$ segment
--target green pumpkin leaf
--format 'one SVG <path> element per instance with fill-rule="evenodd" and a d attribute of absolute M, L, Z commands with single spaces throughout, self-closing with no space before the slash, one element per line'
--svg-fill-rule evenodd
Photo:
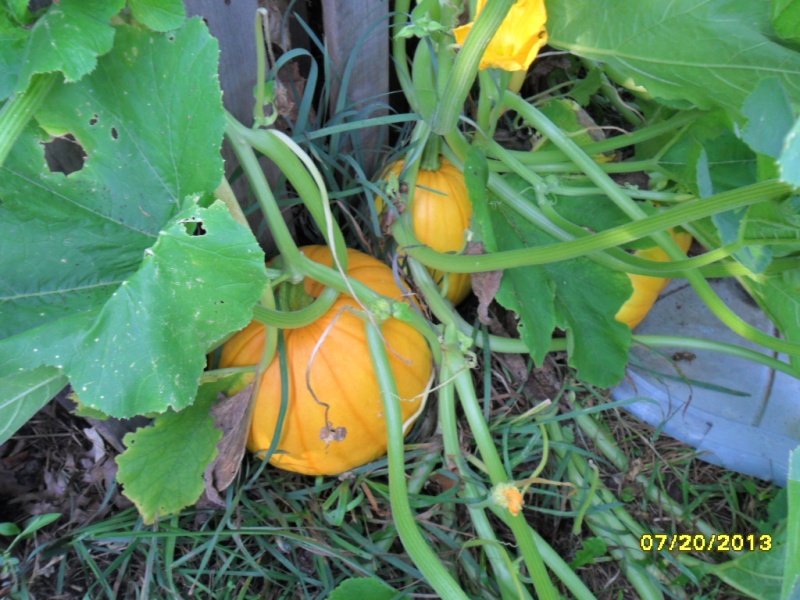
<path fill-rule="evenodd" d="M 608 554 L 608 550 L 606 541 L 598 537 L 592 537 L 582 541 L 580 549 L 575 553 L 575 557 L 569 565 L 573 570 L 585 565 L 595 564 L 597 558 L 603 557 Z"/>
<path fill-rule="evenodd" d="M 350 600 L 354 598 L 368 598 L 371 600 L 391 600 L 395 598 L 402 597 L 400 593 L 388 586 L 380 580 L 375 578 L 364 577 L 362 578 L 350 578 L 343 581 L 333 590 L 327 600 Z"/>
<path fill-rule="evenodd" d="M 761 274 L 757 277 L 741 277 L 739 280 L 753 298 L 765 311 L 787 341 L 796 343 L 800 342 L 800 323 L 797 316 L 800 312 L 800 266 L 770 274 Z M 798 197 L 791 197 L 785 200 L 769 202 L 764 206 L 754 204 L 752 213 L 748 211 L 742 215 L 742 226 L 743 236 L 748 238 L 750 234 L 789 240 L 798 239 L 796 230 Z M 721 244 L 719 234 L 709 218 L 694 222 L 702 243 L 711 247 L 717 247 Z M 789 359 L 798 376 L 800 376 L 800 356 L 790 355 Z M 782 253 L 797 252 L 800 247 L 799 243 L 775 247 L 782 248 Z"/>
<path fill-rule="evenodd" d="M 157 417 L 152 425 L 127 434 L 123 440 L 127 450 L 117 458 L 119 482 L 124 486 L 123 493 L 136 505 L 146 524 L 151 524 L 158 518 L 177 513 L 182 509 L 195 503 L 200 497 L 204 489 L 203 473 L 218 453 L 216 446 L 223 433 L 214 427 L 214 420 L 210 413 L 210 407 L 216 399 L 217 386 L 203 386 L 195 403 L 179 412 L 169 411 Z"/>
<path fill-rule="evenodd" d="M 8 356 L 0 360 L 0 371 L 23 367 L 26 363 L 53 364 L 62 368 L 85 405 L 117 418 L 162 411 L 169 406 L 181 408 L 191 403 L 206 362 L 205 353 L 230 333 L 246 325 L 252 317 L 252 307 L 263 292 L 265 282 L 263 256 L 249 230 L 233 220 L 223 203 L 217 202 L 205 210 L 188 201 L 187 207 L 166 226 L 152 248 L 147 249 L 139 269 L 121 284 L 100 309 L 61 320 L 70 325 L 63 333 L 66 343 L 47 342 L 61 322 L 0 342 L 0 358 L 9 349 Z M 191 236 L 186 228 L 201 224 L 205 234 Z M 17 354 L 11 355 L 11 344 L 16 346 Z"/>
<path fill-rule="evenodd" d="M 631 293 L 631 282 L 625 274 L 614 272 L 583 257 L 549 264 L 505 270 L 497 299 L 500 304 L 518 315 L 520 336 L 529 348 L 534 362 L 541 364 L 548 351 L 555 327 L 564 330 L 567 336 L 570 365 L 577 369 L 582 380 L 601 387 L 612 387 L 623 378 L 631 336 L 630 328 L 613 318 Z M 516 216 L 510 209 L 499 203 L 480 202 L 474 206 L 474 218 L 479 224 L 488 251 L 501 251 L 528 248 L 554 243 L 556 239 Z M 522 195 L 530 192 L 528 183 L 515 176 L 508 176 L 505 181 Z"/>
<path fill-rule="evenodd" d="M 797 598 L 800 593 L 800 448 L 796 448 L 790 455 L 787 489 L 788 493 L 788 505 L 786 563 L 784 567 L 784 579 L 782 591 L 782 598 Z"/>
<path fill-rule="evenodd" d="M 97 3 L 88 3 L 81 0 L 63 0 L 49 6 L 45 14 L 39 18 L 27 36 L 24 45 L 2 49 L 9 52 L 0 62 L 17 63 L 20 70 L 13 89 L 20 92 L 26 89 L 32 76 L 38 73 L 62 72 L 67 83 L 77 81 L 95 69 L 98 57 L 111 50 L 114 40 L 115 30 L 110 23 L 111 17 L 123 8 L 125 0 L 109 0 Z M 5 97 L 12 91 L 0 88 L 0 96 Z M 6 53 L 0 50 L 0 56 Z"/>
<path fill-rule="evenodd" d="M 768 3 L 729 0 L 654 2 L 642 2 L 638 0 L 610 0 L 603 3 L 603 10 L 614 17 L 597 26 L 597 4 L 592 0 L 548 3 L 548 43 L 552 46 L 601 63 L 604 70 L 620 83 L 638 91 L 648 93 L 663 102 L 686 107 L 693 105 L 703 109 L 721 107 L 733 115 L 738 113 L 748 95 L 753 92 L 764 79 L 778 77 L 794 103 L 800 98 L 800 54 L 772 40 Z"/>
<path fill-rule="evenodd" d="M 182 0 L 129 0 L 129 4 L 134 17 L 139 21 L 154 31 L 164 32 L 176 29 L 182 25 L 186 18 L 186 10 Z"/>
<path fill-rule="evenodd" d="M 712 111 L 694 122 L 684 130 L 659 160 L 659 164 L 665 171 L 668 177 L 682 184 L 696 195 L 703 197 L 749 185 L 758 181 L 756 155 L 751 148 L 734 134 L 732 122 L 720 111 Z M 642 156 L 648 156 L 648 149 L 657 152 L 656 148 L 647 148 L 642 152 Z M 705 184 L 697 179 L 704 178 Z"/>
<path fill-rule="evenodd" d="M 795 44 L 800 44 L 800 3 L 795 0 L 771 0 L 772 7 L 771 16 L 773 25 L 777 34 L 782 39 Z"/>
<path fill-rule="evenodd" d="M 781 597 L 781 591 L 786 554 L 785 531 L 780 534 L 771 536 L 770 549 L 766 551 L 759 550 L 747 551 L 736 558 L 719 564 L 706 563 L 697 567 L 703 574 L 708 573 L 712 574 L 749 597 L 762 600 L 773 600 Z M 757 537 L 756 541 L 760 542 L 761 538 Z"/>
<path fill-rule="evenodd" d="M 800 118 L 798 118 L 784 141 L 784 146 L 778 160 L 780 179 L 796 188 L 800 188 Z"/>
<path fill-rule="evenodd" d="M 67 378 L 57 369 L 53 367 L 40 367 L 32 370 L 24 370 L 7 376 L 0 379 L 0 388 L 2 392 L 0 399 L 0 446 L 6 441 L 40 409 L 48 403 L 67 383 Z"/>
<path fill-rule="evenodd" d="M 85 405 L 117 417 L 182 408 L 193 401 L 208 349 L 248 322 L 265 285 L 263 255 L 250 230 L 234 221 L 221 202 L 205 208 L 186 198 L 208 194 L 217 188 L 222 177 L 221 146 L 224 118 L 217 75 L 218 47 L 200 19 L 190 19 L 179 31 L 161 35 L 139 28 L 120 26 L 114 49 L 99 60 L 98 69 L 75 84 L 58 84 L 36 118 L 51 133 L 71 133 L 89 156 L 81 169 L 67 176 L 49 171 L 40 141 L 32 127 L 20 137 L 0 172 L 0 254 L 5 258 L 0 287 L 0 377 L 46 365 L 62 368 Z"/>
<path fill-rule="evenodd" d="M 749 120 L 742 131 L 742 138 L 754 151 L 776 159 L 781 155 L 784 141 L 793 124 L 793 116 L 791 104 L 781 81 L 777 78 L 769 78 L 761 81 L 759 85 L 747 99 L 742 109 L 742 113 Z"/>
<path fill-rule="evenodd" d="M 740 239 L 771 239 L 778 240 L 788 245 L 777 245 L 769 248 L 772 256 L 783 256 L 795 253 L 800 249 L 800 195 L 795 195 L 781 201 L 760 203 L 749 207 L 742 221 L 739 235 Z M 789 245 L 790 240 L 796 242 Z"/>

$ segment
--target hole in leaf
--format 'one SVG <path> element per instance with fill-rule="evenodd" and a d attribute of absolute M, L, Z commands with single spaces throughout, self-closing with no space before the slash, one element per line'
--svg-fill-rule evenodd
<path fill-rule="evenodd" d="M 81 145 L 70 133 L 64 136 L 57 137 L 44 144 L 46 162 L 51 172 L 68 175 L 82 169 L 87 158 L 87 154 Z"/>
<path fill-rule="evenodd" d="M 94 126 L 97 124 L 98 120 L 98 116 L 97 114 L 93 114 L 95 115 L 89 120 L 89 124 L 90 126 Z"/>
<path fill-rule="evenodd" d="M 119 139 L 119 135 L 117 130 L 115 127 L 111 127 L 110 131 L 111 135 L 111 137 L 115 140 Z"/>
<path fill-rule="evenodd" d="M 202 236 L 207 233 L 203 226 L 201 219 L 186 219 L 181 222 L 187 234 L 191 236 Z"/>

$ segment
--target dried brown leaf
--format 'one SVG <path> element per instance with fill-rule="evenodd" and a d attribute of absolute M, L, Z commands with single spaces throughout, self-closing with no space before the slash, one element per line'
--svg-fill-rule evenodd
<path fill-rule="evenodd" d="M 246 447 L 246 442 L 251 420 L 254 403 L 253 392 L 255 383 L 251 383 L 240 392 L 230 397 L 221 399 L 210 409 L 215 421 L 215 427 L 223 432 L 222 439 L 217 443 L 218 454 L 216 458 L 207 468 L 204 474 L 205 492 L 208 500 L 212 503 L 223 507 L 225 503 L 220 495 L 231 483 L 238 473 Z"/>
<path fill-rule="evenodd" d="M 472 273 L 472 289 L 479 301 L 479 305 L 477 309 L 479 320 L 486 325 L 490 325 L 493 319 L 489 314 L 488 310 L 498 291 L 502 280 L 503 270 L 497 270 L 480 273 Z M 464 253 L 467 255 L 479 255 L 486 254 L 484 243 L 477 240 L 468 242 Z"/>

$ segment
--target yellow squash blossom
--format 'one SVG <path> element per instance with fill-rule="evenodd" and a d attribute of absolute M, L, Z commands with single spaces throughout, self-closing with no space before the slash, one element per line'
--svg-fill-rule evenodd
<path fill-rule="evenodd" d="M 515 485 L 510 483 L 498 483 L 492 490 L 491 498 L 493 503 L 500 508 L 504 508 L 508 509 L 512 516 L 518 515 L 522 510 L 524 503 L 523 495 Z"/>
<path fill-rule="evenodd" d="M 479 68 L 484 69 L 495 67 L 508 71 L 526 71 L 547 41 L 545 25 L 547 18 L 544 0 L 518 0 L 512 7 L 490 42 L 482 58 Z M 469 24 L 456 28 L 453 32 L 459 45 L 463 45 L 473 24 Z M 478 0 L 476 18 L 486 4 L 487 0 Z"/>

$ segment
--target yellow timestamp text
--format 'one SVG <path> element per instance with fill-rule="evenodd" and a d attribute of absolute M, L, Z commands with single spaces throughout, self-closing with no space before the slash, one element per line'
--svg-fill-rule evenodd
<path fill-rule="evenodd" d="M 641 534 L 639 541 L 641 550 L 646 552 L 655 551 L 699 552 L 760 551 L 770 551 L 774 547 L 771 534 L 653 534 Z"/>

